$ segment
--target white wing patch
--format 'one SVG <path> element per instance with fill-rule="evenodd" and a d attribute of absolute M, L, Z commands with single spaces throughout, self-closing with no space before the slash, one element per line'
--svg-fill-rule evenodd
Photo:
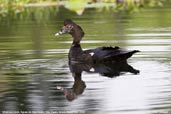
<path fill-rule="evenodd" d="M 95 70 L 96 69 L 92 68 L 88 71 L 94 72 Z"/>
<path fill-rule="evenodd" d="M 94 54 L 94 52 L 89 53 L 92 57 Z"/>

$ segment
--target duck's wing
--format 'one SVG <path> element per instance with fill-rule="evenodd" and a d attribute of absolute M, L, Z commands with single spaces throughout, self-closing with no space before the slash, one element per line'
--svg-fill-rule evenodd
<path fill-rule="evenodd" d="M 88 53 L 91 54 L 96 61 L 101 61 L 110 60 L 108 61 L 113 60 L 125 60 L 132 56 L 134 53 L 139 52 L 138 50 L 130 50 L 132 51 L 125 50 L 121 48 L 116 46 L 117 47 L 113 47 L 109 46 L 111 47 L 101 47 L 93 49 L 85 50 L 84 53 Z"/>

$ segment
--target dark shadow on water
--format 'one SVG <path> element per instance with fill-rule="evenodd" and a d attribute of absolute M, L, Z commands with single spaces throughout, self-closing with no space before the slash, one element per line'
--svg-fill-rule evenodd
<path fill-rule="evenodd" d="M 118 61 L 120 62 L 108 63 L 95 63 L 97 64 L 75 63 L 69 62 L 69 66 L 71 74 L 74 79 L 74 83 L 72 87 L 70 88 L 66 88 L 59 86 L 57 86 L 57 89 L 62 91 L 63 92 L 65 96 L 68 101 L 72 101 L 76 99 L 77 97 L 83 93 L 86 87 L 86 83 L 82 80 L 82 72 L 85 71 L 89 73 L 98 73 L 102 76 L 109 77 L 109 78 L 113 78 L 121 75 L 128 72 L 130 73 L 137 74 L 140 72 L 139 70 L 135 69 L 125 61 Z"/>

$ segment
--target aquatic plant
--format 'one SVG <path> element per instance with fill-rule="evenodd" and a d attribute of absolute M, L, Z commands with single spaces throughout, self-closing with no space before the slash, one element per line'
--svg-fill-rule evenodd
<path fill-rule="evenodd" d="M 113 9 L 115 11 L 135 11 L 139 10 L 139 8 L 146 6 L 152 7 L 157 6 L 162 6 L 162 2 L 166 1 L 164 0 L 0 0 L 0 16 L 3 17 L 8 15 L 9 13 L 15 15 L 23 12 L 29 7 L 36 7 L 55 6 L 59 6 L 57 7 L 63 6 L 68 9 L 75 12 L 79 15 L 81 15 L 86 8 L 102 8 L 109 9 L 109 7 Z"/>

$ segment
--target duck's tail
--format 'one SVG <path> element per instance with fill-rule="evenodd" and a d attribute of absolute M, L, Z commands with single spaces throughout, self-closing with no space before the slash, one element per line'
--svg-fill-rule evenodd
<path fill-rule="evenodd" d="M 127 60 L 129 58 L 134 54 L 141 51 L 137 50 L 134 50 L 132 51 L 131 51 L 126 54 L 125 55 Z"/>
<path fill-rule="evenodd" d="M 141 51 L 138 50 L 134 50 L 130 52 L 128 52 L 127 59 L 133 55 L 133 54 Z"/>
<path fill-rule="evenodd" d="M 132 56 L 134 54 L 141 51 L 137 50 L 132 50 L 134 51 L 130 51 L 117 54 L 112 54 L 108 56 L 107 56 L 102 60 L 105 61 L 117 61 L 115 62 L 119 61 L 126 60 Z"/>

